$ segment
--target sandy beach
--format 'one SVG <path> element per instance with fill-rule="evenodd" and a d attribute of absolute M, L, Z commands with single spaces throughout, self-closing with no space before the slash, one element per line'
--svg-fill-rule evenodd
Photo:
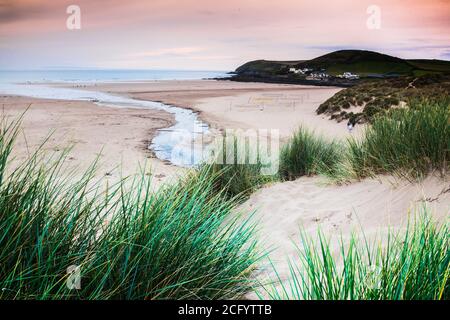
<path fill-rule="evenodd" d="M 341 88 L 259 83 L 246 83 L 226 81 L 202 80 L 188 80 L 186 81 L 151 81 L 139 83 L 116 83 L 92 85 L 87 84 L 82 89 L 104 91 L 109 93 L 124 94 L 137 99 L 159 101 L 168 104 L 192 109 L 198 112 L 202 120 L 219 130 L 230 129 L 279 129 L 282 140 L 289 137 L 299 126 L 303 125 L 330 138 L 344 138 L 349 136 L 345 122 L 339 123 L 330 120 L 325 116 L 319 116 L 314 112 L 320 104 L 342 89 Z M 354 134 L 359 134 L 362 127 L 355 127 Z"/>
<path fill-rule="evenodd" d="M 162 111 L 121 107 L 100 106 L 91 102 L 55 100 L 8 96 L 1 96 L 0 102 L 8 116 L 18 116 L 28 107 L 23 123 L 23 133 L 17 142 L 14 152 L 18 160 L 22 160 L 38 147 L 52 133 L 45 145 L 45 150 L 60 152 L 69 146 L 73 146 L 69 158 L 70 164 L 81 167 L 80 171 L 86 168 L 100 155 L 98 176 L 110 180 L 116 180 L 123 176 L 131 175 L 139 171 L 141 166 L 146 163 L 155 178 L 154 185 L 170 180 L 185 170 L 157 159 L 148 148 L 158 129 L 170 127 L 175 121 L 173 115 Z M 277 84 L 248 83 L 208 80 L 191 80 L 177 81 L 159 81 L 83 84 L 52 83 L 51 86 L 100 91 L 138 99 L 162 102 L 167 104 L 195 110 L 203 121 L 211 126 L 213 134 L 226 129 L 279 129 L 282 140 L 288 138 L 300 124 L 332 137 L 344 137 L 348 135 L 345 125 L 330 121 L 315 114 L 317 106 L 341 89 Z"/>
<path fill-rule="evenodd" d="M 146 173 L 151 172 L 154 178 L 153 182 L 157 185 L 171 179 L 183 170 L 155 159 L 148 146 L 157 129 L 164 128 L 171 125 L 174 121 L 173 117 L 169 114 L 153 110 L 105 107 L 90 102 L 36 99 L 27 97 L 21 97 L 1 96 L 0 101 L 4 114 L 10 119 L 16 119 L 26 110 L 23 119 L 21 132 L 16 141 L 13 153 L 16 162 L 20 162 L 24 160 L 41 146 L 44 141 L 43 151 L 50 156 L 56 156 L 69 147 L 73 147 L 68 157 L 67 165 L 72 168 L 79 167 L 77 171 L 80 175 L 98 158 L 98 164 L 97 177 L 115 182 L 122 178 L 139 172 L 141 166 L 146 165 Z"/>
<path fill-rule="evenodd" d="M 421 183 L 411 183 L 388 177 L 364 180 L 341 186 L 331 185 L 319 177 L 304 177 L 292 182 L 284 182 L 266 186 L 251 196 L 237 211 L 248 212 L 256 211 L 255 219 L 258 223 L 259 236 L 264 249 L 273 250 L 270 256 L 277 267 L 281 279 L 287 279 L 289 275 L 287 259 L 296 257 L 295 241 L 299 245 L 301 228 L 313 236 L 319 226 L 326 234 L 347 236 L 353 231 L 362 229 L 369 236 L 385 231 L 390 227 L 403 227 L 409 216 L 425 205 L 430 207 L 438 220 L 446 220 L 450 206 L 450 194 L 447 180 L 437 177 L 430 177 Z M 88 102 L 45 100 L 4 96 L 0 101 L 7 115 L 18 115 L 30 105 L 23 122 L 23 134 L 17 143 L 16 154 L 20 158 L 25 158 L 29 151 L 38 147 L 53 128 L 54 132 L 45 147 L 50 151 L 59 151 L 67 145 L 74 144 L 69 160 L 85 168 L 101 152 L 101 166 L 98 175 L 114 179 L 137 172 L 140 164 L 147 162 L 152 168 L 155 185 L 175 179 L 184 169 L 167 164 L 153 157 L 147 146 L 159 129 L 171 126 L 174 122 L 173 116 L 165 112 L 154 110 L 104 107 Z M 153 81 L 130 83 L 81 84 L 74 85 L 60 84 L 56 86 L 73 87 L 122 95 L 138 99 L 156 101 L 197 111 L 201 119 L 213 128 L 213 134 L 227 129 L 279 129 L 281 140 L 286 140 L 301 124 L 329 138 L 345 139 L 350 136 L 345 123 L 338 123 L 315 113 L 318 105 L 342 89 L 336 88 L 204 80 L 183 81 Z M 273 275 L 273 271 L 267 273 L 263 267 L 259 279 L 264 282 Z M 365 129 L 358 125 L 351 135 L 359 135 Z"/>

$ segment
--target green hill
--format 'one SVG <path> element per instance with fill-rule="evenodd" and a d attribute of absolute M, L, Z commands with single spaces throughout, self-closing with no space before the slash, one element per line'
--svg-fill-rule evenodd
<path fill-rule="evenodd" d="M 408 62 L 416 68 L 415 73 L 417 75 L 421 75 L 424 73 L 450 73 L 450 61 L 439 60 L 433 59 L 434 60 L 421 59 L 418 59 L 414 60 L 407 60 Z"/>
<path fill-rule="evenodd" d="M 413 73 L 415 67 L 403 59 L 371 51 L 355 50 L 342 50 L 327 54 L 311 60 L 300 63 L 295 67 L 303 68 L 307 67 L 315 69 L 324 69 L 328 73 L 332 75 L 342 74 L 344 72 L 350 72 L 358 74 L 362 76 L 371 74 L 382 75 L 390 74 L 409 75 Z"/>
<path fill-rule="evenodd" d="M 304 61 L 296 60 L 298 61 L 280 61 L 260 60 L 256 60 L 248 62 L 241 66 L 237 68 L 235 72 L 239 74 L 244 73 L 268 73 L 275 74 L 284 69 L 292 67 Z"/>
<path fill-rule="evenodd" d="M 407 60 L 376 52 L 363 50 L 340 50 L 310 60 L 282 61 L 257 60 L 246 63 L 236 69 L 237 78 L 256 77 L 263 82 L 265 77 L 272 81 L 278 79 L 282 81 L 290 82 L 299 76 L 289 73 L 289 68 L 294 67 L 299 69 L 308 68 L 318 71 L 324 71 L 333 77 L 348 71 L 363 77 L 416 76 L 432 73 L 450 73 L 450 61 L 421 59 L 419 60 Z"/>

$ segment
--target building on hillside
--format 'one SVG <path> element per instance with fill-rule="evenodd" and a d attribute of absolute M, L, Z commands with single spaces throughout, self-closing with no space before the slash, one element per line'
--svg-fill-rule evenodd
<path fill-rule="evenodd" d="M 304 74 L 304 71 L 303 73 L 302 69 L 291 68 L 288 70 L 292 73 L 297 74 Z"/>
<path fill-rule="evenodd" d="M 351 80 L 355 80 L 360 78 L 359 75 L 355 74 L 353 74 L 350 72 L 345 72 L 341 75 L 338 75 L 338 77 L 347 79 Z"/>
<path fill-rule="evenodd" d="M 310 80 L 328 80 L 330 76 L 330 75 L 325 72 L 313 72 L 305 79 Z"/>
<path fill-rule="evenodd" d="M 297 74 L 301 74 L 303 75 L 311 73 L 313 70 L 309 68 L 303 68 L 299 69 L 292 67 L 289 70 L 289 72 Z"/>

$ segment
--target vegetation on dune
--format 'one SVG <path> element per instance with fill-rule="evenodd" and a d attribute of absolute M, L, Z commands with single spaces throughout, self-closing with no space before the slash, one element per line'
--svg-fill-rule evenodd
<path fill-rule="evenodd" d="M 275 299 L 316 300 L 435 300 L 450 300 L 450 286 L 449 282 L 450 268 L 450 260 L 448 236 L 449 231 L 448 224 L 437 225 L 429 219 L 429 213 L 425 211 L 419 219 L 408 225 L 406 231 L 394 233 L 390 231 L 383 245 L 373 245 L 364 237 L 359 240 L 354 233 L 348 241 L 341 240 L 338 254 L 336 255 L 330 243 L 319 230 L 317 242 L 306 235 L 302 234 L 301 243 L 298 249 L 298 258 L 289 261 L 290 271 L 290 278 L 284 283 L 279 276 L 271 283 L 263 285 L 260 295 Z"/>
<path fill-rule="evenodd" d="M 216 176 L 214 187 L 215 192 L 222 192 L 225 197 L 229 199 L 235 199 L 239 201 L 244 200 L 252 193 L 258 189 L 258 188 L 267 183 L 274 180 L 274 177 L 270 176 L 261 175 L 261 164 L 225 164 L 216 162 L 209 164 L 205 164 L 201 170 L 206 170 L 204 171 L 211 175 Z"/>
<path fill-rule="evenodd" d="M 224 195 L 214 189 L 215 176 L 205 171 L 200 171 L 174 185 L 167 186 L 156 192 L 150 190 L 151 182 L 145 174 L 131 181 L 131 186 L 124 181 L 112 186 L 105 193 L 92 179 L 93 167 L 76 183 L 63 174 L 64 157 L 49 166 L 37 154 L 16 168 L 7 170 L 14 139 L 18 131 L 18 124 L 3 126 L 0 138 L 0 271 L 0 299 L 203 299 L 238 298 L 251 287 L 249 275 L 258 257 L 253 236 L 253 226 L 246 221 L 238 223 L 230 214 L 235 205 L 234 201 L 225 199 Z M 67 286 L 69 278 L 67 270 L 71 265 L 80 267 L 81 285 L 77 291 Z"/>
<path fill-rule="evenodd" d="M 432 100 L 438 97 L 450 97 L 450 74 L 428 74 L 417 77 L 406 77 L 378 80 L 366 81 L 347 89 L 342 90 L 320 105 L 316 112 L 319 114 L 325 114 L 339 122 L 344 120 L 351 119 L 360 123 L 371 122 L 377 114 L 384 113 L 394 107 L 399 107 L 402 103 L 408 105 L 411 100 L 424 99 Z"/>
<path fill-rule="evenodd" d="M 201 165 L 201 170 L 212 176 L 215 182 L 214 187 L 215 191 L 223 193 L 227 198 L 234 199 L 238 201 L 244 200 L 252 193 L 263 185 L 277 179 L 276 174 L 272 175 L 266 175 L 261 173 L 268 159 L 261 159 L 262 156 L 255 146 L 251 146 L 245 138 L 234 136 L 230 139 L 224 139 L 220 145 L 216 146 L 215 151 L 217 153 L 214 158 Z"/>
<path fill-rule="evenodd" d="M 288 143 L 284 145 L 280 153 L 280 165 L 279 172 L 282 179 L 291 180 L 304 175 L 327 174 L 332 174 L 335 170 L 340 158 L 342 157 L 342 147 L 337 141 L 328 141 L 320 136 L 316 136 L 311 132 L 306 129 L 301 127 L 293 136 Z"/>
<path fill-rule="evenodd" d="M 280 162 L 280 176 L 285 179 L 295 178 L 303 175 L 320 174 L 325 175 L 336 181 L 342 181 L 387 173 L 410 179 L 420 179 L 433 171 L 437 171 L 444 175 L 449 171 L 450 145 L 450 101 L 446 97 L 433 99 L 421 99 L 411 100 L 408 108 L 397 108 L 375 116 L 371 124 L 364 132 L 363 136 L 359 139 L 351 138 L 345 143 L 338 143 L 316 136 L 302 128 L 296 133 L 281 151 Z"/>
<path fill-rule="evenodd" d="M 353 139 L 349 141 L 349 160 L 354 171 L 361 177 L 382 173 L 393 173 L 404 177 L 416 179 L 424 177 L 432 171 L 439 170 L 443 176 L 449 170 L 450 148 L 450 100 L 444 99 L 440 101 L 431 101 L 417 100 L 411 103 L 409 108 L 392 110 L 383 116 L 376 117 L 371 125 L 367 129 L 361 139 Z"/>

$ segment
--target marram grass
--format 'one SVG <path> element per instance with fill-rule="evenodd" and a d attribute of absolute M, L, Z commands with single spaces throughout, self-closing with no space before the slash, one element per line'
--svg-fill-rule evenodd
<path fill-rule="evenodd" d="M 201 170 L 207 174 L 212 176 L 215 182 L 214 187 L 215 191 L 223 193 L 227 198 L 239 201 L 245 200 L 249 195 L 265 184 L 278 179 L 277 174 L 267 175 L 262 172 L 265 166 L 270 161 L 267 159 L 263 159 L 263 154 L 258 150 L 257 146 L 252 145 L 243 138 L 238 136 L 234 136 L 230 139 L 225 139 L 215 147 L 216 155 L 201 165 Z"/>
<path fill-rule="evenodd" d="M 349 153 L 348 159 L 354 172 L 359 176 L 369 176 L 381 173 L 391 173 L 409 179 L 419 179 L 436 170 L 444 176 L 449 168 L 450 146 L 450 99 L 437 99 L 433 100 L 419 100 L 411 101 L 409 108 L 391 110 L 388 114 L 376 117 L 371 125 L 367 129 L 361 139 L 353 139 L 349 141 Z"/>
<path fill-rule="evenodd" d="M 408 225 L 405 231 L 395 233 L 391 231 L 381 245 L 371 245 L 365 238 L 359 239 L 353 234 L 348 241 L 341 240 L 338 254 L 334 255 L 328 239 L 319 231 L 317 240 L 313 240 L 303 232 L 298 249 L 298 258 L 289 261 L 290 275 L 288 281 L 282 281 L 276 272 L 276 279 L 269 283 L 263 285 L 259 292 L 259 296 L 272 299 L 317 300 L 448 300 L 450 296 L 450 286 L 449 282 L 450 268 L 449 235 L 448 224 L 438 225 L 431 221 L 426 211 L 421 218 Z"/>
<path fill-rule="evenodd" d="M 143 174 L 129 182 L 122 181 L 104 191 L 93 179 L 94 167 L 87 171 L 83 178 L 75 182 L 64 174 L 64 156 L 48 166 L 37 154 L 18 166 L 7 171 L 14 139 L 18 131 L 18 122 L 1 127 L 0 140 L 0 299 L 203 299 L 240 298 L 252 285 L 249 276 L 258 257 L 251 223 L 229 216 L 236 203 L 214 190 L 215 176 L 205 170 L 198 172 L 174 185 L 168 185 L 156 192 L 151 192 L 151 180 Z M 67 269 L 72 265 L 80 268 L 81 281 L 79 290 L 67 286 L 68 276 Z"/>
<path fill-rule="evenodd" d="M 410 180 L 420 180 L 435 171 L 444 176 L 449 172 L 450 143 L 450 100 L 446 98 L 437 99 L 413 100 L 409 102 L 409 108 L 393 109 L 374 118 L 372 123 L 366 129 L 361 137 L 348 139 L 344 144 L 318 136 L 304 128 L 299 129 L 281 151 L 280 162 L 280 177 L 284 179 L 292 179 L 306 175 L 324 175 L 332 181 L 341 182 L 383 174 L 389 174 Z"/>
<path fill-rule="evenodd" d="M 305 175 L 324 174 L 330 175 L 334 172 L 342 156 L 342 147 L 337 141 L 329 141 L 321 136 L 317 136 L 312 132 L 302 127 L 300 127 L 294 134 L 286 145 L 283 146 L 280 153 L 280 166 L 279 170 L 281 178 L 289 180 Z"/>

